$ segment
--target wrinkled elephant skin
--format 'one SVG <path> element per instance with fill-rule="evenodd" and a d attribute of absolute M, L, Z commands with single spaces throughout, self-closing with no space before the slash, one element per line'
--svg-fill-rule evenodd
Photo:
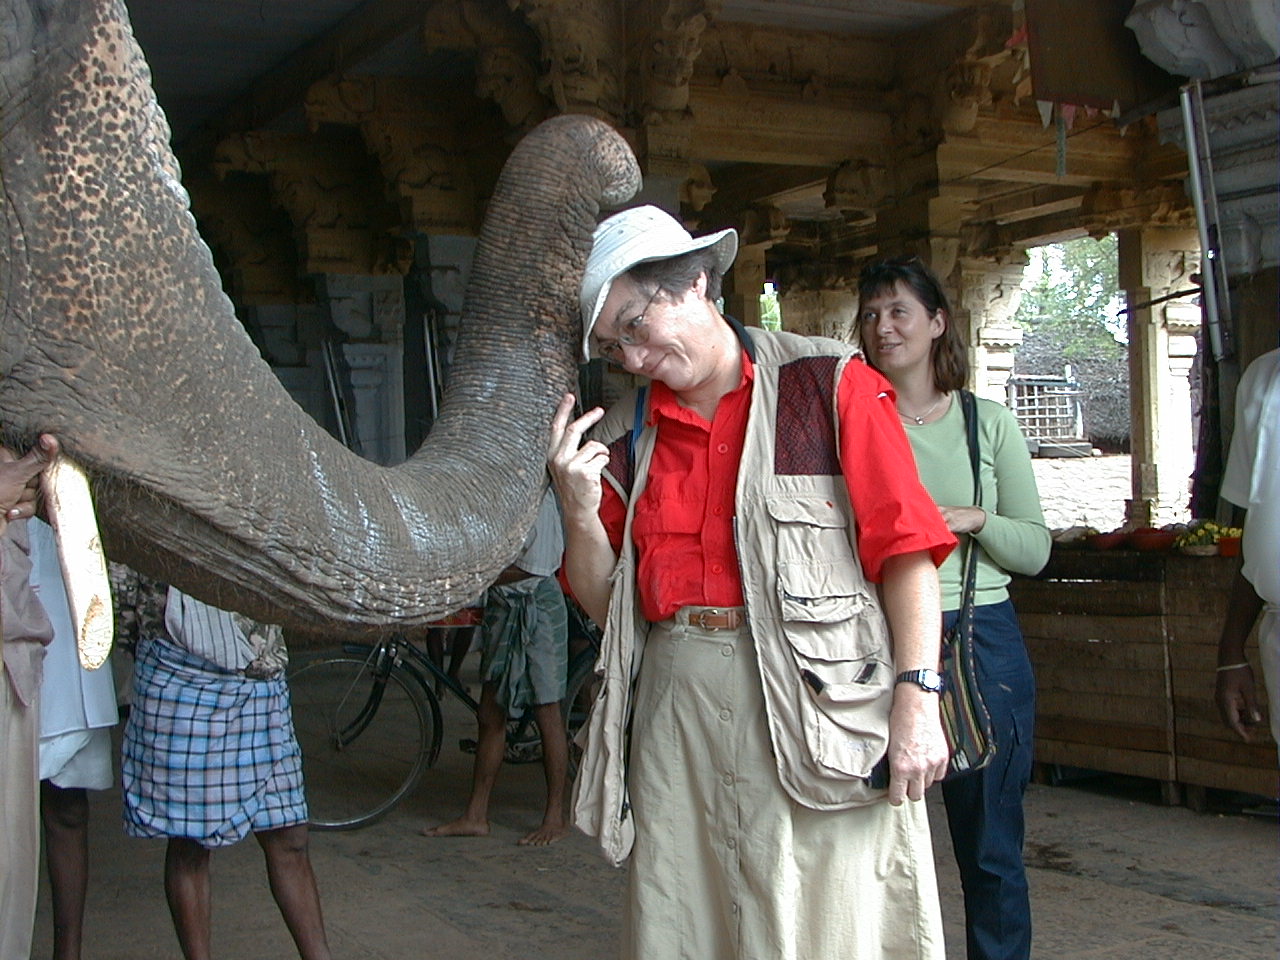
<path fill-rule="evenodd" d="M 11 443 L 29 442 L 39 432 L 53 432 L 94 477 L 99 516 L 112 553 L 214 602 L 287 623 L 321 625 L 337 621 L 372 628 L 421 624 L 472 599 L 515 556 L 540 498 L 550 417 L 560 396 L 576 384 L 576 291 L 599 208 L 623 203 L 638 187 L 639 171 L 625 142 L 605 124 L 583 117 L 560 117 L 536 129 L 514 150 L 492 198 L 473 265 L 456 359 L 440 418 L 420 452 L 396 469 L 373 465 L 346 451 L 291 401 L 238 323 L 194 222 L 144 63 L 119 0 L 0 0 L 0 297 L 0 417 Z"/>

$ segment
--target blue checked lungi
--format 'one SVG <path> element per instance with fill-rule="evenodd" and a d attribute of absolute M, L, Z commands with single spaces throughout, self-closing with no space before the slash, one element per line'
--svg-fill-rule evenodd
<path fill-rule="evenodd" d="M 186 837 L 208 848 L 232 845 L 250 833 L 304 823 L 307 819 L 299 746 L 294 732 L 287 686 L 283 677 L 256 680 L 223 669 L 162 639 L 152 638 L 140 643 L 135 663 L 134 698 L 123 739 L 122 770 L 125 833 L 138 837 Z"/>

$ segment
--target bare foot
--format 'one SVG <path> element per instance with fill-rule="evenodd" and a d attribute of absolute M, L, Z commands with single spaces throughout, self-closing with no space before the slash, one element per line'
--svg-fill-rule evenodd
<path fill-rule="evenodd" d="M 431 828 L 424 828 L 420 831 L 423 836 L 431 838 L 452 837 L 481 837 L 488 836 L 490 831 L 489 823 L 484 820 L 472 820 L 462 817 L 453 821 Z"/>
<path fill-rule="evenodd" d="M 568 825 L 562 821 L 548 823 L 544 821 L 539 827 L 518 841 L 518 845 L 525 846 L 547 846 L 563 838 L 568 832 Z"/>

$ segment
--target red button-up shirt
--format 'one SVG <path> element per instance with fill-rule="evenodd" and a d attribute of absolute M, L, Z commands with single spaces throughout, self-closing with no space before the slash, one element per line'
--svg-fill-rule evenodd
<path fill-rule="evenodd" d="M 745 351 L 742 356 L 743 373 L 739 386 L 721 399 L 711 422 L 679 404 L 674 393 L 660 381 L 651 383 L 650 424 L 657 424 L 657 437 L 646 486 L 637 502 L 632 534 L 637 548 L 637 580 L 644 616 L 652 622 L 666 619 L 682 606 L 742 606 L 743 598 L 733 527 L 736 480 L 744 443 L 754 375 L 753 365 Z M 891 385 L 879 374 L 857 358 L 847 364 L 838 389 L 837 407 L 840 418 L 840 457 L 857 524 L 857 542 L 864 573 L 871 582 L 879 582 L 885 558 L 926 549 L 939 565 L 957 544 L 919 478 L 908 440 L 898 418 Z M 604 484 L 600 515 L 615 550 L 620 549 L 625 523 L 626 505 L 610 484 Z"/>

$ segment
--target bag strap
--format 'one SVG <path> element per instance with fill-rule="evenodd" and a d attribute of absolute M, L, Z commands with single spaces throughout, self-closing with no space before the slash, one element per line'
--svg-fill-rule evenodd
<path fill-rule="evenodd" d="M 629 441 L 629 455 L 632 466 L 636 461 L 636 451 L 639 438 L 644 426 L 644 418 L 647 384 L 638 388 L 633 424 Z"/>
<path fill-rule="evenodd" d="M 980 476 L 980 455 L 978 435 L 978 420 L 975 397 L 969 390 L 961 389 L 958 394 L 965 422 L 966 436 L 973 479 L 974 498 L 975 506 L 981 507 L 982 499 Z M 976 565 L 973 554 L 975 549 L 973 537 L 969 534 L 965 543 L 962 579 L 961 614 L 973 606 L 976 580 Z"/>

